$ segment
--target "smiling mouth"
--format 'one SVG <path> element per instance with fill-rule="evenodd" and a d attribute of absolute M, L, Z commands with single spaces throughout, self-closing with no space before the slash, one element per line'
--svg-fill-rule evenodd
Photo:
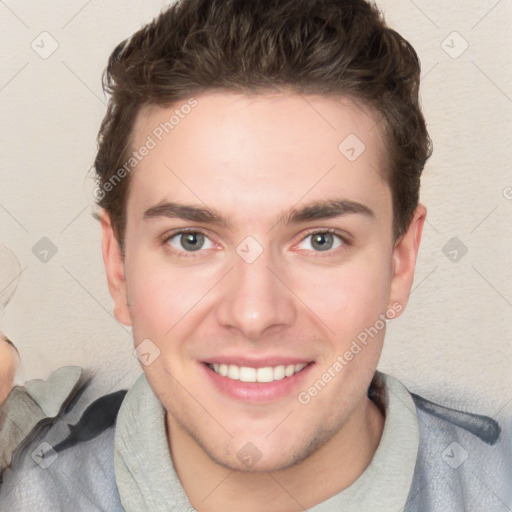
<path fill-rule="evenodd" d="M 267 383 L 277 381 L 288 378 L 302 371 L 308 365 L 307 363 L 284 365 L 271 366 L 258 368 L 234 365 L 206 363 L 208 367 L 216 373 L 228 379 L 251 383 L 252 382 Z"/>

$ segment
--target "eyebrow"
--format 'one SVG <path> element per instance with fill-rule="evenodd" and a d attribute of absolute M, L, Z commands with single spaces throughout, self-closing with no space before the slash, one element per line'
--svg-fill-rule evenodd
<path fill-rule="evenodd" d="M 277 217 L 276 223 L 293 224 L 305 223 L 309 221 L 330 219 L 351 214 L 359 214 L 369 218 L 375 218 L 375 213 L 367 206 L 355 201 L 340 199 L 329 199 L 311 202 L 298 208 L 293 207 Z M 232 229 L 232 223 L 229 218 L 217 211 L 205 206 L 190 205 L 174 202 L 165 201 L 151 207 L 144 212 L 142 220 L 146 221 L 157 218 L 177 218 L 194 222 L 222 225 L 228 229 Z"/>

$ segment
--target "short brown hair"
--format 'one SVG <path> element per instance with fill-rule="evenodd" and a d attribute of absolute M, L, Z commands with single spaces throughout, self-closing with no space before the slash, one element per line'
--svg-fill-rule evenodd
<path fill-rule="evenodd" d="M 148 104 L 169 107 L 194 95 L 214 89 L 223 89 L 247 94 L 288 89 L 298 93 L 347 96 L 373 108 L 380 116 L 379 124 L 385 137 L 387 153 L 384 169 L 393 197 L 393 232 L 396 241 L 407 229 L 419 200 L 420 176 L 431 151 L 431 143 L 419 102 L 420 63 L 415 50 L 403 37 L 387 26 L 376 6 L 364 0 L 180 0 L 115 48 L 110 57 L 103 79 L 104 90 L 110 95 L 107 111 L 98 135 L 98 150 L 95 162 L 98 186 L 96 193 L 97 204 L 108 212 L 123 253 L 129 179 L 119 179 L 126 175 L 126 164 L 131 155 L 132 130 L 139 111 Z"/>

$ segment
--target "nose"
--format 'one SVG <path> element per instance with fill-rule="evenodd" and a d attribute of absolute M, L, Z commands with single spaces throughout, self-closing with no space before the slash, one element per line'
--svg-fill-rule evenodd
<path fill-rule="evenodd" d="M 268 331 L 291 326 L 295 322 L 297 312 L 293 293 L 286 285 L 286 277 L 280 266 L 273 262 L 269 251 L 264 251 L 254 262 L 249 262 L 235 253 L 234 258 L 234 269 L 230 272 L 216 310 L 217 321 L 224 327 L 238 330 L 240 335 L 251 341 L 257 341 Z"/>

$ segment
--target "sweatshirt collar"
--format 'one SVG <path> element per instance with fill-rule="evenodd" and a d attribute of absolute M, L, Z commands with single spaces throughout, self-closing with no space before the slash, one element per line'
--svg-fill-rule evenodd
<path fill-rule="evenodd" d="M 115 438 L 114 464 L 116 481 L 123 507 L 128 512 L 144 510 L 169 510 L 182 512 L 193 510 L 175 471 L 170 454 L 166 431 L 165 410 L 142 373 L 125 397 L 118 415 Z M 310 508 L 310 512 L 332 512 L 333 510 L 395 512 L 405 506 L 412 482 L 419 444 L 419 431 L 415 405 L 407 389 L 395 378 L 377 371 L 373 383 L 380 382 L 382 390 L 379 396 L 383 403 L 386 418 L 380 442 L 371 462 L 360 477 L 349 487 L 314 507 Z"/>

